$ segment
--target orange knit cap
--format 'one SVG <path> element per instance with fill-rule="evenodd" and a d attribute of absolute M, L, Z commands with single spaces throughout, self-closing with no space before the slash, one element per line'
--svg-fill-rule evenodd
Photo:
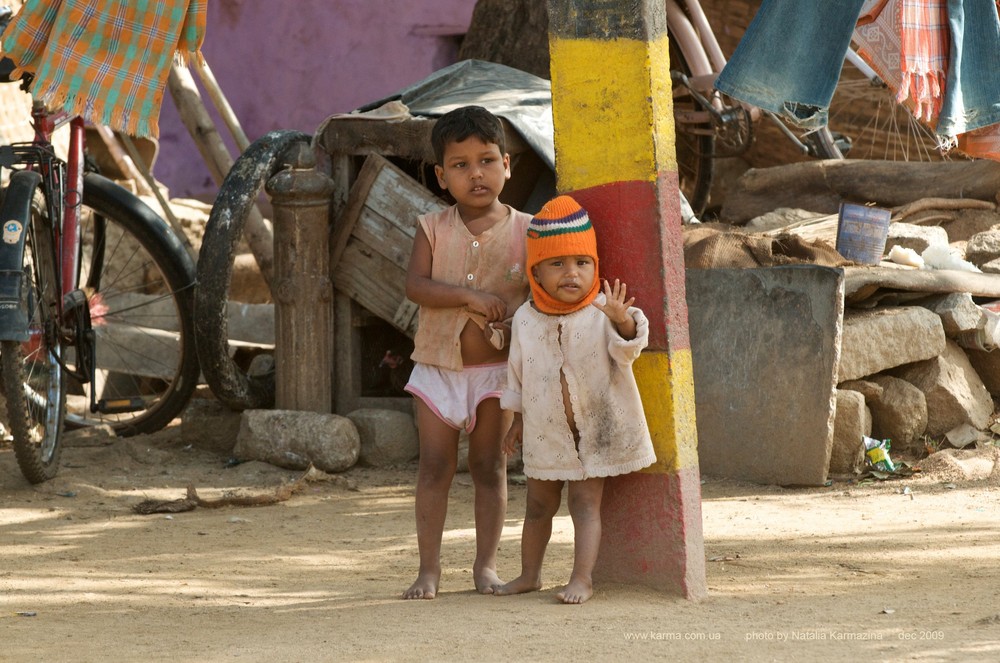
<path fill-rule="evenodd" d="M 536 307 L 544 313 L 561 315 L 581 309 L 590 304 L 599 292 L 600 282 L 597 272 L 598 261 L 596 236 L 586 211 L 569 195 L 561 195 L 549 201 L 534 217 L 528 226 L 526 243 L 527 253 L 527 265 L 529 270 L 540 262 L 553 257 L 582 255 L 593 257 L 595 264 L 595 278 L 591 289 L 581 301 L 572 304 L 560 302 L 546 293 L 532 274 L 530 280 L 532 295 Z"/>

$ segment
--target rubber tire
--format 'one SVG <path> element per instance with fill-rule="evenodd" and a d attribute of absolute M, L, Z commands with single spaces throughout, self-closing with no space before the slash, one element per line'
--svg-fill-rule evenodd
<path fill-rule="evenodd" d="M 18 341 L 3 341 L 0 345 L 0 380 L 6 397 L 8 420 L 12 435 L 15 455 L 20 471 L 30 483 L 37 484 L 49 480 L 57 474 L 62 448 L 63 425 L 66 403 L 66 373 L 52 355 L 46 352 L 46 361 L 41 371 L 49 373 L 50 379 L 42 386 L 46 394 L 43 400 L 47 405 L 44 412 L 38 412 L 38 407 L 25 397 L 24 344 Z M 24 270 L 25 283 L 31 289 L 25 291 L 29 307 L 37 310 L 38 303 L 58 301 L 58 282 L 53 259 L 51 226 L 47 214 L 31 214 L 31 218 L 20 219 L 26 235 L 25 263 Z M 41 182 L 30 189 L 16 186 L 9 188 L 8 195 L 26 195 L 41 201 Z M 51 314 L 41 314 L 41 321 L 29 312 L 36 324 L 44 326 Z M 39 295 L 38 283 L 49 284 L 50 294 Z M 36 441 L 31 438 L 38 432 L 40 423 L 43 428 L 42 440 Z M 52 347 L 52 343 L 44 342 L 37 348 L 41 353 Z M 56 383 L 53 391 L 51 378 L 54 374 Z M 61 352 L 59 345 L 55 343 L 55 352 Z M 32 203 L 27 209 L 38 209 Z M 39 375 L 39 371 L 32 371 L 32 375 Z"/>
<path fill-rule="evenodd" d="M 195 321 L 198 356 L 204 378 L 218 400 L 233 410 L 268 408 L 273 406 L 275 393 L 274 376 L 270 375 L 251 378 L 231 359 L 229 353 L 227 307 L 234 258 L 248 214 L 264 185 L 282 164 L 282 154 L 296 143 L 311 143 L 312 136 L 298 131 L 285 130 L 270 132 L 250 145 L 238 159 L 224 179 L 212 208 L 202 241 L 197 267 L 197 286 L 195 292 Z"/>
<path fill-rule="evenodd" d="M 154 407 L 132 420 L 119 422 L 87 421 L 83 425 L 109 423 L 117 435 L 124 437 L 157 431 L 165 427 L 186 407 L 198 382 L 199 368 L 194 339 L 193 298 L 196 274 L 194 261 L 181 241 L 166 222 L 135 195 L 100 175 L 89 173 L 85 176 L 83 203 L 103 216 L 111 223 L 116 223 L 139 242 L 162 273 L 175 304 L 178 317 L 180 355 L 176 373 Z M 72 427 L 80 427 L 80 422 L 74 422 Z"/>

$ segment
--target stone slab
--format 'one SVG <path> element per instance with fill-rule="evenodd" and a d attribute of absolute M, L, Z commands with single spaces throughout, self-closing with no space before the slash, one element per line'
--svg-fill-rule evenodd
<path fill-rule="evenodd" d="M 831 453 L 835 408 L 835 388 L 843 321 L 844 281 L 843 270 L 807 265 L 739 270 L 687 270 L 687 296 L 693 363 L 700 466 L 704 474 L 778 485 L 822 485 L 826 481 Z"/>

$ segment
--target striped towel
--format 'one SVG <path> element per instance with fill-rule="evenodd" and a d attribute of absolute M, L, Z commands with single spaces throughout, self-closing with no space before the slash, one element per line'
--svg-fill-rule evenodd
<path fill-rule="evenodd" d="M 927 123 L 939 115 L 946 85 L 948 64 L 950 53 L 950 30 L 948 21 L 947 0 L 902 0 L 901 23 L 900 29 L 901 41 L 900 63 L 902 78 L 901 84 L 897 92 L 897 102 L 902 103 L 909 97 L 914 103 L 914 116 Z"/>
<path fill-rule="evenodd" d="M 31 94 L 52 109 L 63 109 L 94 124 L 104 124 L 129 135 L 158 137 L 158 119 L 165 83 L 175 55 L 198 54 L 205 35 L 207 0 L 28 0 L 3 35 L 3 52 L 18 65 L 18 71 L 27 70 L 35 75 Z"/>

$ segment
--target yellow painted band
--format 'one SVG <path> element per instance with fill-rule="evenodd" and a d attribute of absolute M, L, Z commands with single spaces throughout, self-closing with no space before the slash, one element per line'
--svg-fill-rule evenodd
<path fill-rule="evenodd" d="M 566 39 L 553 36 L 550 40 L 554 129 L 559 191 L 573 191 L 623 181 L 655 181 L 659 172 L 676 172 L 675 143 L 669 63 L 668 38 L 666 34 L 652 42 L 621 39 L 611 40 Z"/>
<path fill-rule="evenodd" d="M 698 466 L 697 449 L 697 436 L 693 379 L 693 370 L 690 349 L 672 352 L 650 351 L 642 353 L 632 367 L 635 375 L 658 462 L 644 471 L 658 473 L 671 473 Z"/>

